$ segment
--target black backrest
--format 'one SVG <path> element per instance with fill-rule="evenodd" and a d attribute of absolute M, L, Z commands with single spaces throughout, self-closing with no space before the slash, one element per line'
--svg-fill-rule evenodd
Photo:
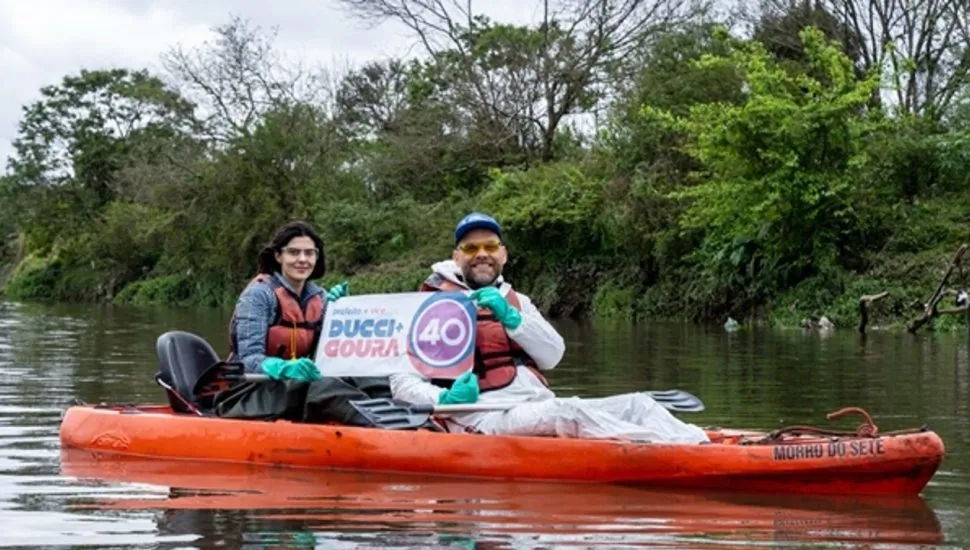
<path fill-rule="evenodd" d="M 195 404 L 193 392 L 196 381 L 205 370 L 220 360 L 213 348 L 202 338 L 192 333 L 181 331 L 170 331 L 161 335 L 157 340 L 156 347 L 160 368 L 158 375 L 165 383 L 169 385 L 185 400 Z M 167 392 L 169 403 L 175 412 L 191 412 L 181 400 Z"/>

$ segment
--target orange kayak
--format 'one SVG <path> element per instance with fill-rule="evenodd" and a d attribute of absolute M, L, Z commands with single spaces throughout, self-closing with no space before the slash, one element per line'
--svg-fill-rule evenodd
<path fill-rule="evenodd" d="M 334 425 L 226 419 L 173 413 L 169 406 L 112 406 L 76 405 L 66 411 L 59 430 L 63 447 L 143 457 L 276 465 L 303 468 L 407 473 L 480 478 L 614 484 L 762 492 L 872 495 L 879 494 L 914 495 L 920 493 L 943 461 L 944 445 L 937 433 L 923 429 L 880 434 L 834 434 L 797 427 L 771 433 L 723 429 L 708 429 L 711 444 L 666 444 L 557 438 L 446 433 L 423 430 L 395 430 Z"/>

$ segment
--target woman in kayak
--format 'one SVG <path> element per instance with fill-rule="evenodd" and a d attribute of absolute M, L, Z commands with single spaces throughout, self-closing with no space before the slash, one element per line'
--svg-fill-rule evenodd
<path fill-rule="evenodd" d="M 368 397 L 360 385 L 374 386 L 374 379 L 324 378 L 312 358 L 320 338 L 325 305 L 349 294 L 346 281 L 327 291 L 312 281 L 325 275 L 324 242 L 310 225 L 301 221 L 293 221 L 283 226 L 258 255 L 256 275 L 239 296 L 230 324 L 230 353 L 228 361 L 242 364 L 246 372 L 268 375 L 270 381 L 241 383 L 217 394 L 213 401 L 216 414 L 223 417 L 244 418 L 283 418 L 296 421 L 336 420 L 353 424 L 367 423 L 346 401 Z M 386 387 L 386 380 L 375 382 Z"/>
<path fill-rule="evenodd" d="M 325 305 L 324 300 L 333 301 L 346 293 L 346 286 L 338 286 L 324 297 L 325 290 L 312 281 L 325 274 L 325 261 L 322 240 L 310 225 L 304 222 L 296 221 L 283 226 L 259 254 L 257 262 L 257 273 L 240 295 L 230 323 L 230 361 L 242 362 L 249 373 L 264 373 L 275 379 L 290 379 L 308 382 L 322 378 L 311 357 L 320 332 Z"/>

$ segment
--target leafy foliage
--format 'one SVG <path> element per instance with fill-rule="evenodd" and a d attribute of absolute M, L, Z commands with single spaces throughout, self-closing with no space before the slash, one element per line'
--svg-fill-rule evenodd
<path fill-rule="evenodd" d="M 865 107 L 876 80 L 857 81 L 851 61 L 814 28 L 802 32 L 810 73 L 792 76 L 773 61 L 757 41 L 741 45 L 728 57 L 707 57 L 701 62 L 710 65 L 732 64 L 743 76 L 747 92 L 743 105 L 706 104 L 692 107 L 690 115 L 676 122 L 692 137 L 690 151 L 705 167 L 701 182 L 673 194 L 692 203 L 679 222 L 686 229 L 703 229 L 705 236 L 696 256 L 711 270 L 720 273 L 729 290 L 743 292 L 753 299 L 764 299 L 773 289 L 791 286 L 803 278 L 837 265 L 840 248 L 865 216 L 858 207 L 860 194 L 856 184 L 868 160 L 862 145 L 875 128 Z M 819 80 L 809 74 L 823 74 Z"/>
<path fill-rule="evenodd" d="M 864 37 L 837 12 L 823 7 L 766 14 L 752 39 L 729 34 L 699 4 L 672 0 L 550 3 L 538 25 L 510 25 L 471 14 L 443 13 L 435 1 L 347 0 L 376 18 L 396 18 L 416 33 L 429 56 L 367 63 L 327 86 L 328 76 L 282 60 L 269 38 L 238 18 L 216 29 L 216 40 L 192 52 L 177 48 L 165 54 L 165 75 L 126 69 L 84 70 L 43 89 L 40 100 L 25 107 L 8 172 L 0 178 L 0 274 L 5 294 L 22 299 L 96 300 L 229 306 L 252 273 L 257 253 L 279 225 L 296 217 L 314 222 L 325 238 L 328 285 L 350 276 L 353 293 L 411 290 L 423 279 L 431 263 L 451 255 L 453 223 L 472 209 L 489 211 L 501 220 L 512 256 L 505 274 L 550 314 L 721 320 L 764 317 L 795 324 L 802 316 L 827 314 L 841 324 L 850 322 L 858 292 L 892 288 L 885 315 L 902 316 L 945 256 L 968 235 L 970 124 L 955 105 L 900 114 L 877 101 L 888 77 L 879 65 L 865 58 Z M 574 120 L 593 120 L 594 132 L 580 131 Z"/>

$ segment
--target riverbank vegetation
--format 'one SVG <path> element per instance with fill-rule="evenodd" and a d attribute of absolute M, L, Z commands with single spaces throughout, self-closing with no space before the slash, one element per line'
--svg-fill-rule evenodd
<path fill-rule="evenodd" d="M 707 5 L 681 0 L 546 2 L 540 24 L 512 25 L 418 0 L 345 0 L 341 4 L 361 18 L 405 24 L 425 50 L 417 57 L 375 61 L 336 75 L 281 58 L 271 34 L 237 18 L 217 29 L 214 41 L 196 49 L 174 48 L 164 54 L 164 73 L 154 74 L 137 67 L 78 71 L 43 89 L 39 101 L 24 107 L 13 155 L 0 182 L 0 267 L 5 295 L 15 298 L 229 306 L 252 273 L 257 251 L 280 224 L 295 217 L 313 221 L 326 237 L 327 285 L 349 277 L 352 293 L 413 290 L 433 262 L 450 255 L 452 226 L 470 209 L 488 210 L 505 225 L 512 259 L 506 273 L 551 315 L 711 321 L 760 319 L 789 326 L 823 314 L 843 327 L 857 324 L 859 296 L 891 291 L 871 314 L 871 325 L 903 323 L 914 315 L 914 301 L 927 300 L 956 249 L 970 237 L 970 86 L 970 10 L 965 2 L 942 0 L 877 13 L 875 28 L 866 17 L 878 0 L 765 1 L 756 12 L 717 14 Z M 960 271 L 949 282 L 959 288 L 967 282 Z M 954 316 L 933 320 L 936 325 L 963 322 Z"/>

